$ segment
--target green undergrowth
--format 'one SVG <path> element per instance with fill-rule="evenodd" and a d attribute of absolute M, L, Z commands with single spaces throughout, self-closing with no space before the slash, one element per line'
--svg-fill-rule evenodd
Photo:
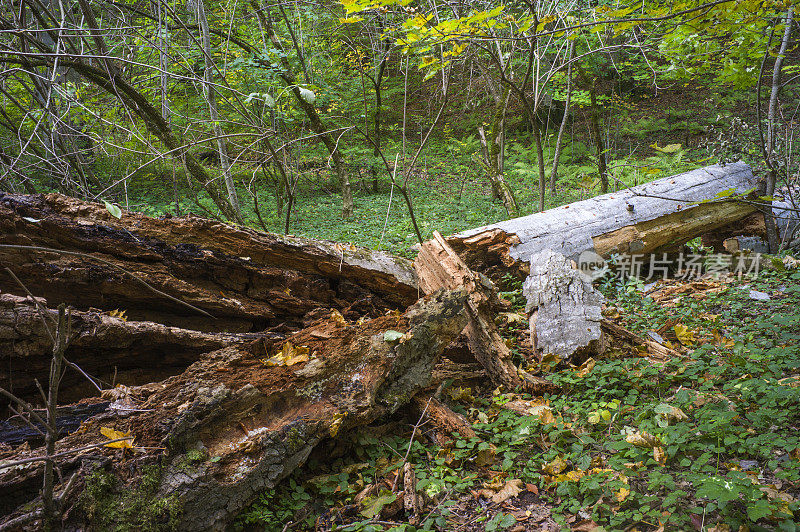
<path fill-rule="evenodd" d="M 548 505 L 551 520 L 567 530 L 579 523 L 603 527 L 597 530 L 796 530 L 800 486 L 800 271 L 764 271 L 755 279 L 685 283 L 681 297 L 659 302 L 640 291 L 641 283 L 606 282 L 602 288 L 609 300 L 609 312 L 639 335 L 658 330 L 683 356 L 661 359 L 621 352 L 542 375 L 560 387 L 559 392 L 537 398 L 501 390 L 467 390 L 452 385 L 444 395 L 451 408 L 469 418 L 478 437 L 466 441 L 454 434 L 451 442 L 440 446 L 419 433 L 411 442 L 406 427 L 377 436 L 367 430 L 351 435 L 349 441 L 337 444 L 336 460 L 313 460 L 275 489 L 267 492 L 237 519 L 236 529 L 279 530 L 291 520 L 295 529 L 312 529 L 315 523 L 337 530 L 452 530 L 471 519 L 469 530 L 498 530 L 516 527 L 519 515 L 477 497 L 479 490 L 520 479 L 524 491 L 508 501 L 520 509 L 535 502 Z M 425 505 L 413 526 L 401 509 L 390 518 L 380 516 L 397 501 L 389 489 L 408 449 Z M 525 416 L 506 407 L 519 402 L 541 406 Z M 752 300 L 751 289 L 771 296 L 769 300 Z M 355 503 L 358 494 L 375 485 L 368 497 Z M 521 304 L 518 293 L 509 292 L 504 297 Z"/>
<path fill-rule="evenodd" d="M 412 247 L 417 240 L 406 203 L 380 162 L 360 148 L 346 152 L 354 200 L 354 216 L 346 221 L 341 218 L 341 195 L 321 147 L 311 146 L 302 155 L 296 202 L 292 210 L 289 233 L 300 236 L 351 243 L 413 257 Z M 489 181 L 477 157 L 480 149 L 474 135 L 462 138 L 438 138 L 426 149 L 409 178 L 408 188 L 422 238 L 430 238 L 434 229 L 443 234 L 450 234 L 510 218 L 501 201 L 492 197 Z M 196 196 L 187 188 L 183 169 L 166 163 L 154 163 L 139 170 L 130 180 L 125 193 L 112 196 L 119 204 L 152 216 L 190 212 L 202 216 L 216 215 L 216 209 L 204 192 Z M 600 190 L 593 147 L 575 140 L 564 147 L 555 195 L 546 194 L 546 209 L 595 196 Z M 648 156 L 613 159 L 608 162 L 612 173 L 611 190 L 632 186 L 707 164 L 701 151 L 691 156 L 683 150 L 666 154 L 651 148 Z M 285 210 L 278 210 L 272 185 L 264 180 L 263 174 L 243 165 L 235 165 L 232 171 L 238 184 L 249 184 L 249 189 L 240 185 L 238 192 L 247 225 L 279 233 L 285 231 Z M 506 177 L 521 208 L 519 215 L 532 214 L 538 204 L 538 170 L 533 140 L 525 135 L 508 141 Z M 545 156 L 549 176 L 555 134 L 546 137 Z M 392 154 L 401 150 L 399 144 L 389 142 L 386 151 Z M 107 163 L 120 167 L 120 174 L 133 165 L 116 161 Z M 378 192 L 373 191 L 373 167 L 378 174 Z M 258 200 L 261 222 L 256 214 L 253 193 Z"/>

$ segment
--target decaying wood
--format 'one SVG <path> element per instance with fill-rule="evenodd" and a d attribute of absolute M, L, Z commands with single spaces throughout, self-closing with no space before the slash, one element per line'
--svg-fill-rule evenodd
<path fill-rule="evenodd" d="M 434 232 L 434 238 L 422 244 L 414 264 L 422 293 L 430 294 L 440 289 L 453 289 L 464 286 L 468 295 L 467 310 L 470 320 L 464 332 L 474 357 L 483 365 L 494 385 L 518 386 L 523 383 L 513 363 L 511 354 L 494 323 L 491 306 L 499 304 L 493 285 L 486 277 L 472 271 L 449 246 L 438 232 Z"/>
<path fill-rule="evenodd" d="M 413 464 L 406 462 L 403 468 L 403 505 L 406 511 L 406 513 L 414 519 L 419 510 L 419 503 L 416 491 L 416 475 Z"/>
<path fill-rule="evenodd" d="M 36 296 L 44 297 L 52 307 L 63 302 L 77 309 L 125 310 L 129 319 L 205 331 L 244 332 L 299 329 L 310 322 L 309 315 L 314 310 L 335 308 L 345 314 L 377 316 L 390 308 L 405 308 L 419 298 L 411 262 L 385 253 L 341 244 L 274 235 L 194 217 L 155 219 L 127 211 L 117 220 L 103 206 L 59 195 L 22 195 L 0 194 L 0 244 L 36 246 L 83 253 L 108 262 L 91 261 L 84 257 L 15 248 L 0 248 L 0 266 L 10 267 Z M 167 294 L 212 314 L 213 319 L 166 299 L 111 265 L 126 269 Z M 23 295 L 18 285 L 5 275 L 0 275 L 0 291 Z"/>
<path fill-rule="evenodd" d="M 546 211 L 470 230 L 447 238 L 448 242 L 470 268 L 498 280 L 506 273 L 511 273 L 522 279 L 528 274 L 527 263 L 532 254 L 549 248 L 576 262 L 583 251 L 591 251 L 606 257 L 612 253 L 648 253 L 671 249 L 703 234 L 751 215 L 757 209 L 753 204 L 731 201 L 698 202 L 714 199 L 720 193 L 731 190 L 742 194 L 756 186 L 757 179 L 745 163 L 736 163 L 723 166 L 710 166 Z"/>
<path fill-rule="evenodd" d="M 275 366 L 253 352 L 249 346 L 233 345 L 205 354 L 181 374 L 153 384 L 130 388 L 126 399 L 136 406 L 136 412 L 85 421 L 81 430 L 59 441 L 56 452 L 104 441 L 99 429 L 102 425 L 130 433 L 144 454 L 117 456 L 112 471 L 124 480 L 131 470 L 149 462 L 161 464 L 158 497 L 177 497 L 181 510 L 181 530 L 223 530 L 234 514 L 261 492 L 273 486 L 305 460 L 317 442 L 395 411 L 429 383 L 432 369 L 445 347 L 462 331 L 467 321 L 465 291 L 442 291 L 415 304 L 403 315 L 388 315 L 357 324 L 345 324 L 335 319 L 322 320 L 287 339 L 288 351 L 295 354 L 300 346 L 306 346 L 309 361 Z M 23 472 L 0 469 L 0 501 L 12 492 L 18 500 L 21 485 L 39 473 L 40 465 L 32 462 Z M 386 341 L 385 332 L 391 330 L 405 333 L 401 339 Z M 203 457 L 187 466 L 187 451 Z M 109 455 L 115 451 L 102 448 L 93 451 Z M 12 458 L 26 458 L 25 453 Z"/>
<path fill-rule="evenodd" d="M 454 412 L 443 403 L 434 397 L 421 395 L 414 398 L 414 412 L 420 415 L 424 412 L 424 417 L 448 438 L 453 433 L 458 433 L 463 439 L 470 439 L 476 437 L 476 433 L 469 422 L 464 416 Z"/>
<path fill-rule="evenodd" d="M 93 377 L 105 388 L 111 388 L 117 381 L 131 385 L 157 381 L 182 370 L 205 353 L 231 345 L 258 345 L 263 354 L 271 342 L 283 337 L 270 333 L 209 333 L 166 326 L 159 323 L 132 321 L 96 311 L 72 311 L 72 334 L 65 358 Z M 52 319 L 57 315 L 57 310 L 44 308 L 44 300 L 40 299 L 38 308 L 30 298 L 1 293 L 0 301 L 0 386 L 26 400 L 36 402 L 38 398 L 36 379 L 41 383 L 47 382 L 52 350 L 52 341 L 41 318 Z M 68 369 L 61 381 L 60 395 L 64 404 L 92 394 L 92 386 L 77 370 Z"/>
<path fill-rule="evenodd" d="M 539 359 L 548 354 L 554 355 L 560 360 L 566 360 L 576 356 L 583 357 L 599 354 L 604 350 L 603 336 L 601 328 L 603 296 L 593 286 L 590 278 L 573 267 L 572 261 L 561 254 L 551 250 L 546 250 L 530 256 L 530 273 L 523 286 L 523 293 L 527 300 L 526 311 L 529 315 L 531 342 Z"/>

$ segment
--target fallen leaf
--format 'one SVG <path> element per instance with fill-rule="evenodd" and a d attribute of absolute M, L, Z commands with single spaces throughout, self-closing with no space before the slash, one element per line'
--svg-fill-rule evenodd
<path fill-rule="evenodd" d="M 122 438 L 129 437 L 131 433 L 126 433 L 109 428 L 105 427 L 101 427 L 100 430 L 101 434 L 110 440 L 114 440 Z M 105 446 L 111 448 L 133 448 L 132 439 L 105 444 Z"/>
<path fill-rule="evenodd" d="M 493 495 L 491 499 L 494 503 L 498 504 L 503 502 L 520 494 L 524 490 L 522 481 L 518 479 L 513 479 L 506 482 L 504 486 L 499 491 Z"/>
<path fill-rule="evenodd" d="M 576 371 L 576 376 L 580 378 L 584 378 L 591 373 L 595 366 L 596 362 L 593 358 L 590 357 L 579 367 L 577 373 Z"/>
<path fill-rule="evenodd" d="M 348 325 L 345 319 L 339 311 L 334 309 L 331 313 L 330 319 L 335 325 L 339 327 L 344 327 Z"/>
<path fill-rule="evenodd" d="M 309 359 L 309 348 L 306 346 L 295 346 L 290 342 L 286 342 L 278 353 L 271 358 L 263 360 L 263 363 L 267 366 L 291 366 L 303 362 L 307 362 Z"/>
<path fill-rule="evenodd" d="M 666 455 L 663 447 L 659 446 L 657 447 L 653 447 L 653 457 L 656 462 L 663 466 L 666 462 Z"/>
<path fill-rule="evenodd" d="M 658 437 L 655 436 L 646 432 L 641 432 L 634 429 L 629 429 L 626 437 L 626 441 L 638 447 L 653 448 L 661 446 L 661 442 Z"/>
<path fill-rule="evenodd" d="M 547 464 L 542 467 L 543 472 L 554 476 L 557 475 L 566 469 L 568 465 L 562 457 L 558 457 L 553 460 Z"/>
<path fill-rule="evenodd" d="M 694 332 L 688 329 L 689 328 L 682 324 L 677 324 L 673 327 L 677 338 L 680 343 L 685 346 L 691 346 L 695 341 Z"/>

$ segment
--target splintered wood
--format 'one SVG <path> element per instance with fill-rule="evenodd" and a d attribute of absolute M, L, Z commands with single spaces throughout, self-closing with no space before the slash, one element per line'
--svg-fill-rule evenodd
<path fill-rule="evenodd" d="M 463 286 L 467 292 L 467 313 L 470 321 L 464 330 L 470 349 L 475 357 L 483 366 L 494 384 L 512 387 L 520 386 L 531 389 L 537 388 L 546 383 L 517 369 L 513 363 L 511 352 L 495 326 L 492 310 L 501 306 L 493 285 L 486 276 L 472 271 L 447 243 L 438 232 L 434 232 L 434 238 L 422 244 L 420 251 L 414 264 L 418 277 L 420 289 L 427 294 L 431 294 L 441 289 L 454 289 Z"/>

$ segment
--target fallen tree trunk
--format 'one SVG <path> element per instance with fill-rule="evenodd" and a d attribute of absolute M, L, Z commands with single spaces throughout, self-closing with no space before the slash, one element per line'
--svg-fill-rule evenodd
<path fill-rule="evenodd" d="M 204 331 L 250 332 L 268 330 L 282 332 L 299 329 L 313 320 L 312 310 L 336 308 L 345 314 L 378 316 L 388 309 L 405 308 L 419 297 L 411 262 L 385 253 L 341 244 L 274 235 L 194 217 L 155 219 L 127 211 L 118 220 L 103 206 L 59 195 L 22 195 L 0 194 L 0 265 L 11 269 L 34 295 L 43 297 L 54 307 L 63 302 L 77 309 L 125 310 L 130 319 Z M 0 275 L 0 291 L 25 295 L 16 282 L 7 275 Z M 123 271 L 134 272 L 137 277 L 176 299 L 169 301 Z M 70 255 L 8 245 L 57 249 L 84 255 Z M 182 301 L 209 313 L 204 315 L 176 301 Z"/>
<path fill-rule="evenodd" d="M 586 250 L 606 257 L 613 253 L 626 254 L 642 254 L 671 249 L 703 234 L 745 218 L 756 211 L 756 205 L 734 201 L 697 202 L 714 199 L 721 193 L 744 193 L 756 187 L 757 179 L 745 163 L 736 163 L 724 166 L 711 166 L 530 215 L 470 230 L 448 237 L 447 241 L 471 269 L 484 273 L 497 282 L 508 272 L 523 280 L 529 273 L 528 260 L 535 253 L 549 248 L 575 261 Z"/>
<path fill-rule="evenodd" d="M 247 346 L 236 345 L 209 352 L 179 375 L 157 383 L 129 389 L 124 399 L 136 407 L 126 416 L 111 414 L 84 422 L 80 430 L 59 441 L 55 452 L 61 453 L 103 442 L 101 426 L 132 435 L 138 454 L 117 454 L 110 467 L 118 482 L 141 487 L 144 466 L 157 464 L 155 477 L 147 480 L 153 507 L 180 517 L 174 525 L 179 530 L 222 530 L 240 509 L 303 463 L 317 442 L 395 411 L 430 383 L 432 370 L 440 354 L 466 325 L 466 294 L 461 290 L 442 292 L 418 302 L 404 314 L 387 315 L 354 325 L 333 318 L 320 321 L 275 348 L 280 354 L 271 358 L 260 357 Z M 23 504 L 22 493 L 34 500 L 37 484 L 31 480 L 41 476 L 40 461 L 18 465 L 0 464 L 0 497 L 7 520 L 19 518 L 22 508 L 15 513 L 8 506 Z M 111 490 L 101 493 L 95 485 L 82 507 L 72 512 L 73 526 L 82 526 L 88 518 L 98 528 L 114 524 L 136 528 L 141 515 L 128 515 L 129 523 L 108 523 L 109 515 L 91 515 L 92 508 L 101 508 L 97 497 L 112 497 L 111 508 L 125 508 L 125 493 Z M 112 456 L 114 449 L 99 447 L 77 453 Z M 41 453 L 26 451 L 10 457 L 10 461 L 24 459 Z M 76 455 L 70 457 L 74 470 L 81 462 Z M 62 473 L 66 480 L 73 471 L 65 467 Z"/>
<path fill-rule="evenodd" d="M 247 345 L 263 355 L 273 342 L 284 337 L 273 333 L 209 333 L 166 326 L 158 323 L 127 320 L 123 317 L 95 311 L 72 311 L 72 335 L 65 357 L 90 375 L 104 388 L 111 388 L 118 382 L 134 385 L 157 381 L 180 372 L 204 354 L 227 346 Z M 58 311 L 47 309 L 45 300 L 39 299 L 36 303 L 30 298 L 3 293 L 0 299 L 0 386 L 30 402 L 40 402 L 36 382 L 47 383 L 52 355 L 52 341 L 42 320 L 57 316 Z M 59 396 L 64 403 L 76 401 L 84 397 L 96 394 L 96 390 L 82 374 L 73 368 L 67 371 L 61 380 Z M 0 404 L 7 404 L 4 397 Z"/>

